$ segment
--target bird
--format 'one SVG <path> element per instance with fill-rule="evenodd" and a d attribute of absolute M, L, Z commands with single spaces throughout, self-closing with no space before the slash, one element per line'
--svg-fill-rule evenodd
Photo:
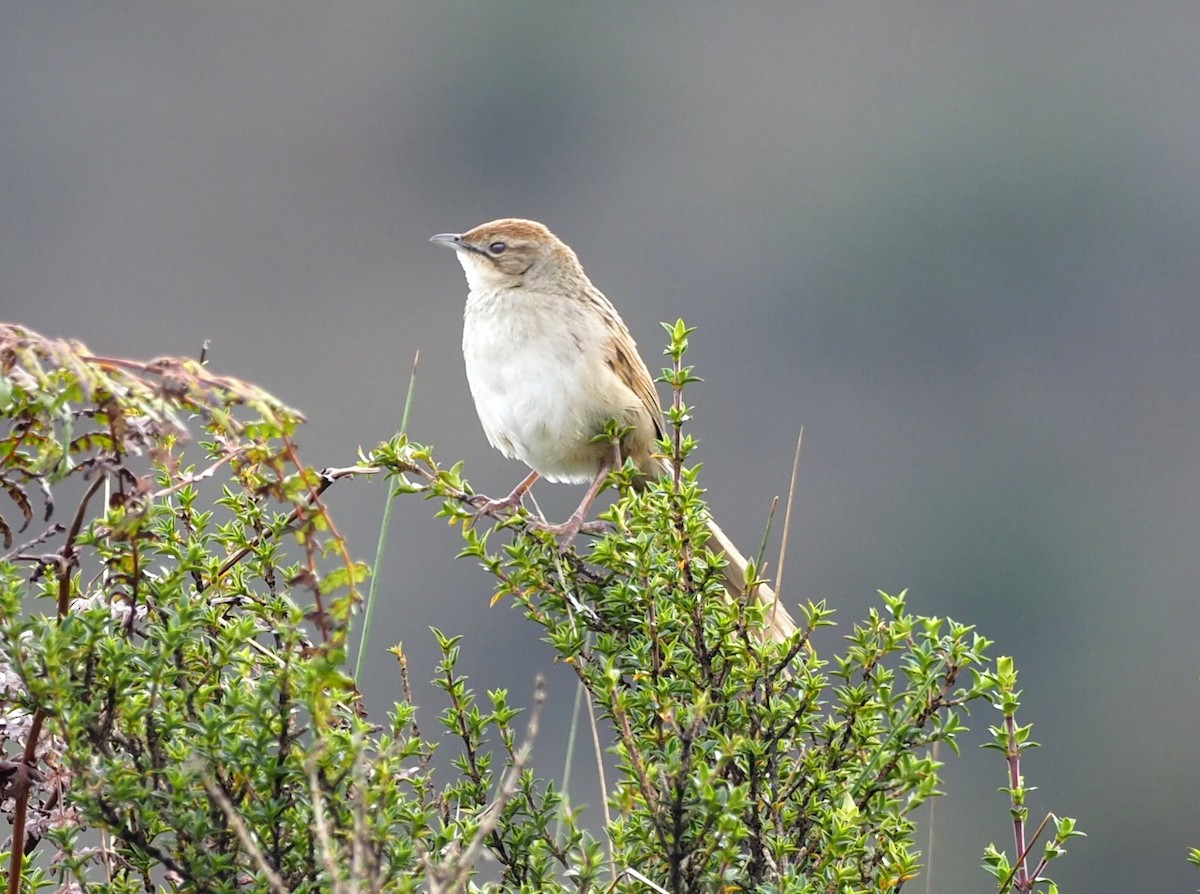
<path fill-rule="evenodd" d="M 453 249 L 465 273 L 469 289 L 464 314 L 462 348 L 470 392 L 488 442 L 508 458 L 522 461 L 531 471 L 504 499 L 477 501 L 478 514 L 518 507 L 537 479 L 589 485 L 580 505 L 564 524 L 541 526 L 569 541 L 581 532 L 603 529 L 586 518 L 610 471 L 629 459 L 640 474 L 634 485 L 643 488 L 648 480 L 671 471 L 670 462 L 655 451 L 664 430 L 663 413 L 654 382 L 630 331 L 613 305 L 588 278 L 575 252 L 541 223 L 514 217 L 487 222 L 463 233 L 440 233 L 429 241 Z M 732 598 L 745 596 L 746 559 L 709 515 L 709 548 L 726 554 L 725 587 Z M 797 626 L 770 586 L 762 581 L 755 586 L 756 597 L 768 607 L 769 638 L 783 642 L 795 632 Z M 616 445 L 602 436 L 614 420 L 622 433 Z"/>

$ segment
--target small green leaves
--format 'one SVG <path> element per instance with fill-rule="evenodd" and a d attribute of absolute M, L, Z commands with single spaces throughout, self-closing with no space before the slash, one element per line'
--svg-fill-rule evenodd
<path fill-rule="evenodd" d="M 1002 752 L 1005 757 L 1008 784 L 998 789 L 1009 796 L 1010 810 L 1018 852 L 1015 862 L 1010 863 L 1005 854 L 990 844 L 984 851 L 984 868 L 997 879 L 1000 894 L 1010 891 L 1027 894 L 1044 885 L 1047 892 L 1058 890 L 1053 882 L 1043 874 L 1050 862 L 1066 853 L 1064 845 L 1068 839 L 1085 835 L 1076 828 L 1075 820 L 1068 817 L 1060 818 L 1048 813 L 1027 843 L 1028 795 L 1037 788 L 1027 784 L 1020 768 L 1020 761 L 1024 751 L 1037 745 L 1030 737 L 1033 724 L 1019 725 L 1015 719 L 1019 703 L 1020 691 L 1016 689 L 1017 674 L 1012 657 L 1001 656 L 996 659 L 993 669 L 980 672 L 977 676 L 979 690 L 987 695 L 1003 717 L 1002 725 L 989 727 L 992 740 L 982 746 Z M 1031 868 L 1031 853 L 1036 842 L 1052 821 L 1055 832 L 1044 845 L 1040 861 Z"/>
<path fill-rule="evenodd" d="M 209 794 L 204 780 L 211 780 L 275 871 L 295 890 L 327 884 L 311 824 L 318 800 L 324 803 L 325 828 L 336 838 L 354 834 L 356 799 L 390 831 L 374 853 L 389 862 L 415 850 L 402 833 L 401 814 L 427 827 L 435 812 L 427 802 L 406 802 L 393 786 L 359 787 L 354 768 L 367 763 L 389 781 L 407 774 L 416 787 L 425 746 L 367 739 L 368 723 L 356 713 L 354 683 L 343 670 L 345 636 L 367 568 L 351 558 L 320 500 L 337 475 L 303 465 L 292 437 L 302 417 L 250 384 L 215 375 L 192 361 L 162 358 L 149 362 L 96 358 L 78 343 L 45 339 L 21 328 L 0 323 L 0 359 L 7 394 L 0 405 L 0 519 L 56 515 L 61 522 L 37 533 L 11 564 L 0 563 L 0 694 L 5 715 L 22 723 L 0 724 L 1 749 L 9 756 L 32 750 L 27 797 L 16 811 L 31 834 L 18 837 L 57 849 L 38 858 L 62 890 L 133 891 L 152 888 L 151 877 L 173 876 L 176 885 L 206 890 L 245 889 L 257 870 L 244 844 L 229 831 L 232 820 Z M 98 829 L 110 832 L 105 859 L 98 861 L 88 846 Z M 20 876 L 22 891 L 43 888 L 47 877 L 29 867 Z M 29 854 L 9 853 L 5 869 L 29 865 Z M 59 487 L 71 477 L 84 479 L 74 490 Z M 75 502 L 62 508 L 62 492 Z"/>
<path fill-rule="evenodd" d="M 1042 872 L 1079 833 L 1073 819 L 1048 815 L 1024 844 L 1031 792 L 1017 763 L 1032 742 L 1030 726 L 1015 723 L 1020 694 L 1013 660 L 987 658 L 991 643 L 967 624 L 911 612 L 906 593 L 889 595 L 836 639 L 832 609 L 823 601 L 800 604 L 801 629 L 785 644 L 764 640 L 766 609 L 726 593 L 724 556 L 712 550 L 698 466 L 684 464 L 694 447 L 683 389 L 699 380 L 683 362 L 692 330 L 681 321 L 668 325 L 671 396 L 662 480 L 650 481 L 629 462 L 610 473 L 616 500 L 603 516 L 612 530 L 567 548 L 520 509 L 509 510 L 476 496 L 458 464 L 439 466 L 431 449 L 398 434 L 348 468 L 317 471 L 299 461 L 293 435 L 302 418 L 260 390 L 185 360 L 116 361 L 0 323 L 0 521 L 4 553 L 19 531 L 52 510 L 61 479 L 80 477 L 62 525 L 39 533 L 0 567 L 0 742 L 29 798 L 12 812 L 31 822 L 5 859 L 24 892 L 54 889 L 120 894 L 161 887 L 211 891 L 445 890 L 537 891 L 541 894 L 892 891 L 919 874 L 915 810 L 939 792 L 938 742 L 955 749 L 969 708 L 985 698 L 1001 712 L 989 746 L 1004 754 L 1017 855 L 988 846 L 983 863 L 1002 891 L 1056 890 Z M 436 500 L 434 514 L 463 529 L 461 552 L 494 581 L 494 597 L 520 608 L 593 702 L 601 746 L 609 746 L 605 819 L 579 808 L 528 764 L 543 688 L 537 683 L 528 713 L 522 691 L 472 687 L 458 665 L 473 641 L 433 628 L 441 657 L 433 674 L 445 706 L 423 737 L 403 649 L 394 648 L 400 676 L 390 710 L 367 702 L 348 670 L 346 652 L 368 567 L 353 557 L 321 500 L 326 487 L 347 474 L 382 474 L 392 492 Z M 596 439 L 616 444 L 628 433 L 612 422 Z M 471 877 L 483 850 L 493 859 L 486 880 Z M 88 845 L 97 830 L 107 833 L 103 860 Z M 453 750 L 434 778 L 435 748 Z M 34 840 L 46 853 L 20 854 Z M 763 572 L 750 563 L 747 584 Z"/>
<path fill-rule="evenodd" d="M 940 763 L 928 752 L 935 741 L 955 747 L 967 706 L 986 696 L 982 686 L 960 684 L 988 665 L 987 640 L 951 619 L 923 618 L 909 613 L 904 595 L 881 594 L 882 606 L 851 631 L 844 652 L 825 659 L 810 645 L 815 634 L 832 625 L 832 610 L 823 602 L 803 604 L 799 644 L 790 648 L 761 640 L 763 607 L 729 601 L 724 590 L 720 559 L 707 550 L 706 511 L 694 469 L 680 469 L 679 481 L 656 481 L 640 493 L 625 488 L 605 516 L 616 528 L 593 542 L 585 562 L 541 536 L 520 536 L 497 553 L 470 534 L 464 554 L 483 561 L 497 580 L 496 599 L 512 599 L 538 627 L 563 661 L 575 670 L 600 713 L 613 719 L 619 770 L 611 796 L 617 813 L 608 829 L 618 859 L 671 891 L 671 866 L 687 865 L 696 887 L 711 890 L 730 885 L 817 891 L 840 886 L 887 891 L 912 878 L 920 869 L 912 813 L 937 793 Z M 462 735 L 479 735 L 488 725 L 487 715 L 475 713 L 466 693 L 448 678 L 443 685 L 457 704 Z"/>
<path fill-rule="evenodd" d="M 682 358 L 688 347 L 688 337 L 695 331 L 695 327 L 687 327 L 682 319 L 678 319 L 674 324 L 661 323 L 662 328 L 667 332 L 669 341 L 663 353 L 676 361 Z"/>

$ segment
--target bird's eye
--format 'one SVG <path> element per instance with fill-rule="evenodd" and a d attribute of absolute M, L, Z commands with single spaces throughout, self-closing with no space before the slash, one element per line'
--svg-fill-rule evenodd
<path fill-rule="evenodd" d="M 493 255 L 498 255 L 504 253 L 507 249 L 507 244 L 501 241 L 497 241 L 490 244 L 488 248 L 489 252 Z"/>

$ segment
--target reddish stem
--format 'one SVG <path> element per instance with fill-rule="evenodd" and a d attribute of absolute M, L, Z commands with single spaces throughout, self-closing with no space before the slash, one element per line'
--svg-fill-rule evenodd
<path fill-rule="evenodd" d="M 40 707 L 35 711 L 21 760 L 17 768 L 14 788 L 14 805 L 12 843 L 7 890 L 9 894 L 19 894 L 22 876 L 25 851 L 25 834 L 29 797 L 36 775 L 36 748 L 46 716 L 45 710 Z M 89 502 L 105 479 L 103 475 L 97 475 L 82 497 L 58 557 L 58 587 L 57 618 L 60 623 L 69 612 L 71 571 L 75 563 L 75 541 L 82 527 Z"/>
<path fill-rule="evenodd" d="M 1016 793 L 1020 786 L 1020 774 L 1019 769 L 1020 749 L 1017 743 L 1017 733 L 1014 715 L 1005 716 L 1005 726 L 1008 739 L 1007 757 L 1014 809 L 1014 829 L 1015 851 L 1017 858 L 1017 875 L 1015 884 L 1018 891 L 1027 893 L 1030 889 L 1030 878 L 1028 873 L 1025 834 L 1024 805 L 1016 802 Z"/>

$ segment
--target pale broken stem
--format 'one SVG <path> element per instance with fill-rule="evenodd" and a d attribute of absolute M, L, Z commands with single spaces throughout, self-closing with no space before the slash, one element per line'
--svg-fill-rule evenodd
<path fill-rule="evenodd" d="M 269 864 L 234 806 L 214 779 L 205 771 L 200 776 L 210 797 L 221 809 L 239 841 L 251 858 L 257 868 L 267 880 L 273 894 L 289 894 L 288 889 L 281 878 Z"/>
<path fill-rule="evenodd" d="M 534 698 L 524 743 L 514 754 L 512 763 L 493 802 L 481 813 L 479 826 L 465 848 L 455 855 L 452 848 L 448 861 L 440 866 L 427 861 L 427 874 L 431 894 L 458 894 L 466 889 L 469 875 L 479 856 L 485 840 L 496 828 L 505 808 L 516 793 L 521 776 L 531 757 L 533 744 L 538 734 L 540 718 L 545 699 L 545 681 L 539 674 L 535 681 Z"/>
<path fill-rule="evenodd" d="M 582 680 L 577 680 L 566 746 L 566 751 L 562 774 L 560 780 L 560 791 L 569 796 L 576 741 L 584 698 L 588 693 Z M 560 837 L 564 822 L 565 810 L 559 810 L 557 814 L 554 835 L 556 842 Z"/>
<path fill-rule="evenodd" d="M 351 844 L 351 883 L 347 884 L 338 868 L 335 845 L 331 838 L 325 812 L 325 803 L 317 776 L 315 761 L 309 759 L 307 769 L 313 808 L 313 828 L 317 836 L 322 863 L 335 894 L 356 894 L 358 881 L 364 877 L 365 816 L 363 812 L 361 755 L 355 762 L 355 786 L 357 790 L 355 818 L 356 832 Z M 239 840 L 257 868 L 266 878 L 273 894 L 289 894 L 289 889 L 268 862 L 234 806 L 209 774 L 205 772 L 202 776 L 203 783 L 211 798 L 222 810 Z M 372 890 L 378 890 L 378 878 L 372 878 Z"/>
<path fill-rule="evenodd" d="M 594 702 L 589 698 L 587 702 L 590 728 L 599 784 L 602 795 L 601 801 L 604 814 L 606 848 L 608 852 L 609 864 L 613 872 L 613 880 L 614 886 L 619 878 L 616 871 L 614 845 L 609 831 L 612 827 L 612 819 L 610 811 L 603 757 L 604 750 L 600 739 Z"/>
<path fill-rule="evenodd" d="M 360 746 L 356 751 L 353 767 L 353 809 L 355 833 L 351 843 L 351 878 L 355 880 L 355 885 L 361 889 L 361 880 L 369 880 L 372 894 L 380 890 L 380 877 L 375 865 L 368 866 L 368 836 L 366 816 L 366 783 L 363 756 Z"/>
<path fill-rule="evenodd" d="M 222 467 L 245 452 L 240 450 L 226 453 L 213 463 L 200 472 L 193 474 L 180 474 L 175 477 L 176 483 L 170 486 L 159 489 L 151 494 L 152 499 L 162 499 L 190 486 L 212 477 Z"/>
<path fill-rule="evenodd" d="M 614 879 L 613 883 L 607 891 L 611 892 L 623 877 L 629 876 L 641 882 L 659 894 L 670 894 L 667 890 L 654 882 L 641 872 L 631 867 L 625 867 Z"/>
<path fill-rule="evenodd" d="M 334 847 L 325 815 L 325 805 L 318 778 L 315 759 L 310 758 L 307 763 L 307 769 L 313 802 L 313 827 L 318 839 L 320 855 L 326 872 L 333 887 L 334 894 L 350 894 L 349 890 L 341 878 L 335 859 Z"/>

